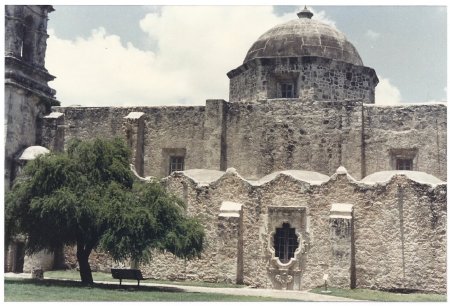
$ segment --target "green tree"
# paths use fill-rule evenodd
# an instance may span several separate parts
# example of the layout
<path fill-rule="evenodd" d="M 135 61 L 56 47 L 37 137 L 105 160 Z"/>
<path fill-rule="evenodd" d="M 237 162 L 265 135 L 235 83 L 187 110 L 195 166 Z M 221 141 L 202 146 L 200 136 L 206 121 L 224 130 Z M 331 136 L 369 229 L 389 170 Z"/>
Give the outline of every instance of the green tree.
<path fill-rule="evenodd" d="M 74 141 L 70 143 L 66 152 L 48 154 L 28 163 L 24 170 L 24 176 L 16 182 L 12 189 L 6 196 L 5 223 L 6 241 L 18 233 L 27 235 L 26 251 L 29 255 L 44 249 L 55 251 L 63 245 L 76 245 L 81 281 L 85 283 L 93 283 L 92 275 L 88 260 L 92 250 L 106 251 L 116 260 L 130 259 L 140 262 L 150 259 L 152 249 L 167 250 L 182 258 L 192 258 L 200 255 L 203 247 L 204 230 L 197 221 L 186 216 L 186 207 L 181 200 L 165 191 L 158 182 L 148 183 L 134 182 L 132 173 L 129 167 L 130 153 L 121 139 L 107 140 L 96 139 L 92 141 Z"/>

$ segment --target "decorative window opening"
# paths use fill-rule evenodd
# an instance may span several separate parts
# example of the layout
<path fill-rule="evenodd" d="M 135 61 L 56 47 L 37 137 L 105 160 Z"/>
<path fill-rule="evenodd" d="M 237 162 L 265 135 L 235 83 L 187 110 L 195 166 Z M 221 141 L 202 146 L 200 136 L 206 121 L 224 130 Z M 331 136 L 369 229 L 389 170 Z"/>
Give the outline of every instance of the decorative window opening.
<path fill-rule="evenodd" d="M 413 170 L 413 160 L 411 159 L 404 159 L 398 158 L 396 161 L 396 169 L 399 170 Z"/>
<path fill-rule="evenodd" d="M 292 83 L 282 83 L 281 86 L 281 98 L 294 98 L 294 84 Z"/>
<path fill-rule="evenodd" d="M 172 172 L 177 171 L 183 171 L 184 169 L 184 156 L 171 156 L 170 159 L 169 172 L 169 176 Z"/>
<path fill-rule="evenodd" d="M 295 228 L 291 228 L 288 223 L 283 223 L 282 228 L 277 228 L 274 237 L 274 241 L 275 257 L 278 257 L 281 263 L 288 263 L 294 256 L 295 251 L 297 250 L 299 246 L 298 237 L 295 232 Z"/>

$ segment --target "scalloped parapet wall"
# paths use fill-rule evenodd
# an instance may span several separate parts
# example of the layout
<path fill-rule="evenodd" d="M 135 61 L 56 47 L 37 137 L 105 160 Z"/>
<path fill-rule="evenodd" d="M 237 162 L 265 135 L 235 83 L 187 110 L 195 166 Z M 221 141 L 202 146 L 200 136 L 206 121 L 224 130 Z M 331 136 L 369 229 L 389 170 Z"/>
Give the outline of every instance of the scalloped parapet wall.
<path fill-rule="evenodd" d="M 194 183 L 200 186 L 206 186 L 219 183 L 219 181 L 224 180 L 231 175 L 253 186 L 259 186 L 271 183 L 280 179 L 281 177 L 286 176 L 300 182 L 306 183 L 310 185 L 321 185 L 327 183 L 331 180 L 335 180 L 339 176 L 344 176 L 348 178 L 348 181 L 363 186 L 384 185 L 388 184 L 399 176 L 405 176 L 408 180 L 425 185 L 430 185 L 434 187 L 438 185 L 446 184 L 447 183 L 429 174 L 418 171 L 404 171 L 400 170 L 386 171 L 382 171 L 374 173 L 358 181 L 348 174 L 345 168 L 341 166 L 336 171 L 331 177 L 314 171 L 292 170 L 277 171 L 265 176 L 258 180 L 248 180 L 242 177 L 234 168 L 230 168 L 226 171 L 222 171 L 205 169 L 193 169 L 175 172 L 170 176 L 163 179 L 168 180 L 172 177 L 184 176 L 189 179 Z"/>
<path fill-rule="evenodd" d="M 258 180 L 247 180 L 232 168 L 225 171 L 217 171 L 197 169 L 174 173 L 162 180 L 167 189 L 181 198 L 187 205 L 187 214 L 197 217 L 204 226 L 206 246 L 202 258 L 186 263 L 166 254 L 155 255 L 151 263 L 141 268 L 158 278 L 174 278 L 221 282 L 235 282 L 242 274 L 244 284 L 256 287 L 303 290 L 323 285 L 323 274 L 329 274 L 329 286 L 348 288 L 351 283 L 358 288 L 394 289 L 446 292 L 446 275 L 447 184 L 429 175 L 419 172 L 379 172 L 358 181 L 348 174 L 345 168 L 340 167 L 331 177 L 315 172 L 295 170 L 275 172 Z M 287 271 L 281 271 L 279 266 L 271 264 L 273 257 L 268 251 L 273 244 L 273 224 L 279 226 L 286 222 L 295 227 L 302 247 L 301 254 Z M 239 206 L 241 219 L 223 220 L 224 203 L 232 202 Z M 291 214 L 296 209 L 302 212 L 297 218 Z M 270 213 L 270 209 L 277 209 L 276 215 Z"/>

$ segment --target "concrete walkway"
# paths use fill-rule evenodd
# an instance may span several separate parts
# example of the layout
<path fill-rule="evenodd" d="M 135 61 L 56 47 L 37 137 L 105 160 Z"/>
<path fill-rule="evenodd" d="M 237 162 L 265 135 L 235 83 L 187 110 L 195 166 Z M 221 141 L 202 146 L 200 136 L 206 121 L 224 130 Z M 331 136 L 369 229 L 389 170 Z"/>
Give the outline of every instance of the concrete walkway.
<path fill-rule="evenodd" d="M 171 284 L 147 283 L 143 282 L 141 286 L 151 287 L 172 288 L 180 289 L 186 292 L 209 293 L 216 293 L 232 295 L 253 296 L 287 299 L 307 301 L 328 302 L 356 302 L 361 301 L 346 298 L 327 295 L 317 294 L 306 291 L 291 291 L 267 289 L 250 288 L 246 287 L 240 288 L 217 288 L 207 287 L 175 285 Z M 31 278 L 31 274 L 27 273 L 5 273 L 4 276 L 10 278 Z M 97 281 L 94 283 L 111 284 L 118 284 L 117 282 L 101 281 Z M 136 286 L 138 282 L 122 282 L 123 285 L 129 285 Z"/>

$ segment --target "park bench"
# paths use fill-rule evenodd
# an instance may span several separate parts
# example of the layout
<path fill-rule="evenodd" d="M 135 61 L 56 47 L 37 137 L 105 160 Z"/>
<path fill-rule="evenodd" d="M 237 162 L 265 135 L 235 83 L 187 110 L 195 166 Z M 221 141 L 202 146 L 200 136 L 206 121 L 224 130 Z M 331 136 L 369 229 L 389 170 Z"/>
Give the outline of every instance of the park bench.
<path fill-rule="evenodd" d="M 112 277 L 115 279 L 119 279 L 120 281 L 120 286 L 122 282 L 122 279 L 130 279 L 137 280 L 138 282 L 138 287 L 140 284 L 140 280 L 145 280 L 149 278 L 143 278 L 141 271 L 137 269 L 111 269 Z"/>

